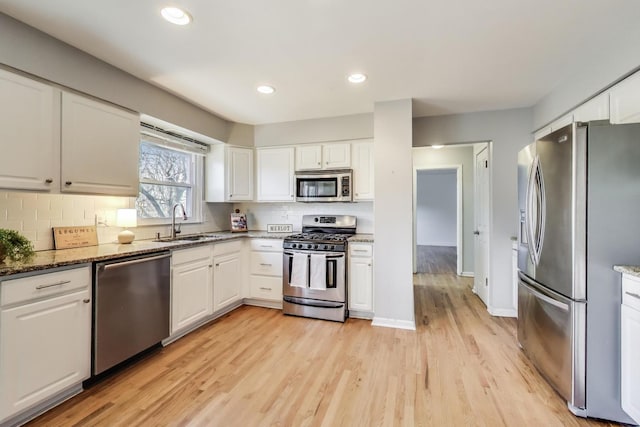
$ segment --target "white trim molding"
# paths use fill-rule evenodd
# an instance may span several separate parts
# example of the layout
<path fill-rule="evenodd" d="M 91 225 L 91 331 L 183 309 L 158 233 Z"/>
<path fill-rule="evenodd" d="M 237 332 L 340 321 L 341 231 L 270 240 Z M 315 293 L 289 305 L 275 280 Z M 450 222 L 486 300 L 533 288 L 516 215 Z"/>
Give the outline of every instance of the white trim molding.
<path fill-rule="evenodd" d="M 374 317 L 372 321 L 372 326 L 386 327 L 400 329 L 411 330 L 416 331 L 415 321 L 402 320 L 386 318 Z"/>
<path fill-rule="evenodd" d="M 517 310 L 513 308 L 498 308 L 490 307 L 486 310 L 493 316 L 498 317 L 508 317 L 517 318 Z"/>
<path fill-rule="evenodd" d="M 474 274 L 474 272 L 466 272 L 462 271 L 464 272 L 460 273 L 460 276 L 467 277 L 471 277 L 471 278 L 475 277 Z"/>

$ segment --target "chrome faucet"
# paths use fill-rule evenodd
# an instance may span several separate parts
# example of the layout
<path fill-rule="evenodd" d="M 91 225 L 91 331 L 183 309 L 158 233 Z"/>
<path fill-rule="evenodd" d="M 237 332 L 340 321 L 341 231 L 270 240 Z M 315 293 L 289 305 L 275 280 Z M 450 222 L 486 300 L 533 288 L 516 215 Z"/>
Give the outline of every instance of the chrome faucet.
<path fill-rule="evenodd" d="M 179 223 L 176 227 L 175 217 L 176 219 L 176 209 L 179 205 L 181 207 L 182 211 L 183 220 L 187 220 L 187 216 L 186 211 L 183 204 L 181 203 L 177 203 L 173 205 L 172 210 L 172 217 L 171 238 L 175 239 L 177 234 L 181 232 L 180 227 Z"/>

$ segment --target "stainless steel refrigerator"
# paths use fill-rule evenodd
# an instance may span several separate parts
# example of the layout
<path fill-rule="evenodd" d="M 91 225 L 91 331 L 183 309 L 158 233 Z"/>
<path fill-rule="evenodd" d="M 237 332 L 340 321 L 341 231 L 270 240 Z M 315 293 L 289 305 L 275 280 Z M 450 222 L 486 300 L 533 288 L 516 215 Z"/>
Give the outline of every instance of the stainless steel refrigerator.
<path fill-rule="evenodd" d="M 634 424 L 622 409 L 620 401 L 620 314 L 621 292 L 620 275 L 611 269 L 614 264 L 640 264 L 640 124 L 614 125 L 603 122 L 592 122 L 588 124 L 577 123 L 558 130 L 528 146 L 518 154 L 519 233 L 518 340 L 523 350 L 539 371 L 567 402 L 569 409 L 578 415 Z"/>

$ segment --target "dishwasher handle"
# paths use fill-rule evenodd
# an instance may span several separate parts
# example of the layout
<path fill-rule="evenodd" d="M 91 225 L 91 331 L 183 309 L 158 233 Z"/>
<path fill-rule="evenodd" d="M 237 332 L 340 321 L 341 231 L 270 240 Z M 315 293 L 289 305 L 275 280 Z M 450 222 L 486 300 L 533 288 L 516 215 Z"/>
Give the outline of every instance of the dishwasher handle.
<path fill-rule="evenodd" d="M 115 268 L 119 268 L 124 266 L 137 264 L 145 262 L 157 260 L 171 257 L 170 253 L 160 255 L 148 257 L 138 258 L 132 260 L 126 261 L 117 261 L 112 263 L 106 264 L 102 264 L 98 267 L 101 271 L 110 269 Z"/>

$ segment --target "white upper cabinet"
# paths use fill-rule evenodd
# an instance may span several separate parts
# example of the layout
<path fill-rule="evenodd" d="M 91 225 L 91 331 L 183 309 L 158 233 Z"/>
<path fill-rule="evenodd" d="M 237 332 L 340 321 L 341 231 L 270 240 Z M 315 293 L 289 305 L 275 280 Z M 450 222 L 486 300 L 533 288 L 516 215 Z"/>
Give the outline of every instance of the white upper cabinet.
<path fill-rule="evenodd" d="M 334 144 L 327 144 L 323 145 L 322 155 L 323 157 L 323 168 L 326 169 L 351 168 L 351 144 L 347 143 L 336 143 Z"/>
<path fill-rule="evenodd" d="M 353 178 L 353 201 L 365 201 L 374 199 L 374 145 L 372 140 L 365 140 L 365 141 L 353 143 L 352 148 Z"/>
<path fill-rule="evenodd" d="M 137 196 L 139 183 L 138 170 L 140 124 L 139 115 L 108 104 L 74 94 L 62 92 L 61 165 L 61 191 L 66 192 L 113 195 L 118 196 Z"/>
<path fill-rule="evenodd" d="M 555 131 L 564 127 L 572 123 L 573 123 L 573 114 L 571 113 L 564 116 L 563 116 L 551 123 L 551 132 L 555 132 Z"/>
<path fill-rule="evenodd" d="M 280 201 L 289 202 L 294 201 L 294 147 L 279 147 L 277 148 L 260 148 L 256 149 L 257 177 L 257 201 Z"/>
<path fill-rule="evenodd" d="M 335 143 L 315 145 L 312 144 L 296 146 L 296 157 L 295 170 L 341 169 L 351 167 L 351 144 L 347 142 Z"/>
<path fill-rule="evenodd" d="M 613 87 L 610 91 L 610 120 L 612 124 L 640 123 L 640 72 L 638 72 Z"/>
<path fill-rule="evenodd" d="M 322 169 L 322 145 L 300 145 L 295 148 L 295 153 L 296 157 L 295 166 L 295 170 L 315 170 Z"/>
<path fill-rule="evenodd" d="M 0 157 L 0 188 L 36 190 L 48 190 L 59 187 L 59 163 L 58 159 L 59 136 L 58 106 L 55 100 L 59 100 L 59 92 L 50 86 L 0 69 L 0 143 L 3 151 Z"/>
<path fill-rule="evenodd" d="M 573 115 L 574 122 L 586 122 L 598 120 L 608 120 L 610 117 L 610 109 L 609 92 L 605 92 L 591 99 L 574 110 Z"/>
<path fill-rule="evenodd" d="M 235 147 L 219 144 L 212 147 L 206 159 L 205 182 L 205 200 L 208 202 L 220 202 L 249 201 L 253 200 L 253 149 L 249 148 Z"/>

